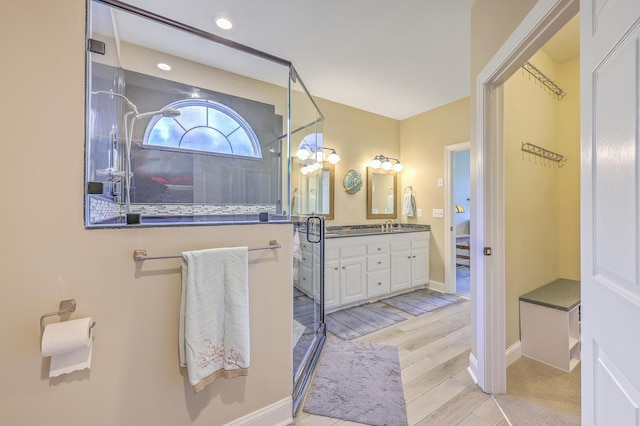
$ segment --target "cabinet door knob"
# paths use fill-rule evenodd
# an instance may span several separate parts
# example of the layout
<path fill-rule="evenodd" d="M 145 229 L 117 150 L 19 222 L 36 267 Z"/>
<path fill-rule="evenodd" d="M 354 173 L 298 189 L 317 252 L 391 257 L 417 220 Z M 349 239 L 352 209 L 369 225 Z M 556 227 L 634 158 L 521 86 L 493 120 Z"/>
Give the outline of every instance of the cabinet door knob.
<path fill-rule="evenodd" d="M 378 282 L 378 285 L 382 285 L 382 283 L 380 282 Z"/>
<path fill-rule="evenodd" d="M 380 265 L 382 262 L 380 261 L 376 262 Z"/>
<path fill-rule="evenodd" d="M 379 247 L 376 249 L 379 251 L 381 251 L 381 248 Z"/>
<path fill-rule="evenodd" d="M 342 269 L 346 269 L 345 265 L 344 267 L 343 265 Z"/>
<path fill-rule="evenodd" d="M 333 268 L 336 270 L 339 270 L 339 268 L 337 267 Z"/>
<path fill-rule="evenodd" d="M 411 259 L 411 256 L 408 256 L 408 259 Z"/>

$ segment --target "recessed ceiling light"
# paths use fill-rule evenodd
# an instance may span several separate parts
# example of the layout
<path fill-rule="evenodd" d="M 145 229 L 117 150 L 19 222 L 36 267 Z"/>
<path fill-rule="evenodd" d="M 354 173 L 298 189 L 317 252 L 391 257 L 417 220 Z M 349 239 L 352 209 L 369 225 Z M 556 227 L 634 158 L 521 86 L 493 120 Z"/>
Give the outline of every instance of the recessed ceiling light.
<path fill-rule="evenodd" d="M 167 71 L 171 70 L 171 66 L 165 63 L 159 63 L 158 62 L 157 67 L 162 70 Z"/>
<path fill-rule="evenodd" d="M 227 30 L 231 29 L 233 26 L 232 22 L 227 18 L 225 17 L 214 17 L 214 21 L 217 26 L 222 29 Z"/>

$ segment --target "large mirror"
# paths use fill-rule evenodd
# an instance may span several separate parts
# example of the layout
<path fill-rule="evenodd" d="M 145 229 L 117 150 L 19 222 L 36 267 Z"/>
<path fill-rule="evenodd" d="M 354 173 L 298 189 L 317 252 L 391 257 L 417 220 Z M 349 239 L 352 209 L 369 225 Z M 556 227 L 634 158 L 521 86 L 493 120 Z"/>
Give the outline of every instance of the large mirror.
<path fill-rule="evenodd" d="M 367 167 L 367 219 L 393 219 L 397 218 L 397 173 L 394 171 L 389 171 Z"/>
<path fill-rule="evenodd" d="M 301 215 L 314 214 L 323 216 L 328 220 L 334 220 L 334 165 L 330 163 L 323 163 L 319 170 L 304 174 L 300 170 L 305 164 L 298 164 L 299 171 L 298 176 L 300 181 L 296 182 L 292 177 L 293 183 L 292 210 L 293 215 Z"/>

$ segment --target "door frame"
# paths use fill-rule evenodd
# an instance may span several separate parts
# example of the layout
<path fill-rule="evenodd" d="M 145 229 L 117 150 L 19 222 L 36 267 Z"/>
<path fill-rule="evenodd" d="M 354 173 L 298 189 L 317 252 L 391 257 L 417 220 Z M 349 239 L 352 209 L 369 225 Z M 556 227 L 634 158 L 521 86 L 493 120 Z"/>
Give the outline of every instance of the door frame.
<path fill-rule="evenodd" d="M 445 173 L 444 183 L 445 201 L 445 233 L 449 232 L 448 236 L 445 240 L 444 245 L 445 255 L 444 259 L 445 271 L 445 287 L 444 289 L 446 293 L 455 293 L 456 289 L 456 243 L 455 232 L 450 228 L 455 227 L 455 209 L 451 208 L 453 202 L 455 189 L 454 180 L 454 166 L 453 168 L 454 154 L 457 152 L 470 150 L 470 141 L 459 143 L 445 146 L 445 165 L 444 169 Z"/>
<path fill-rule="evenodd" d="M 471 208 L 471 220 L 475 225 L 471 232 L 471 290 L 473 327 L 472 332 L 472 350 L 469 361 L 469 371 L 483 391 L 496 394 L 506 393 L 505 280 L 505 260 L 503 124 L 502 84 L 579 11 L 579 0 L 539 0 L 512 34 L 475 79 L 475 116 L 473 120 L 475 130 L 472 134 L 474 141 L 471 147 L 471 195 L 476 201 Z M 490 248 L 491 254 L 485 255 L 485 247 Z"/>

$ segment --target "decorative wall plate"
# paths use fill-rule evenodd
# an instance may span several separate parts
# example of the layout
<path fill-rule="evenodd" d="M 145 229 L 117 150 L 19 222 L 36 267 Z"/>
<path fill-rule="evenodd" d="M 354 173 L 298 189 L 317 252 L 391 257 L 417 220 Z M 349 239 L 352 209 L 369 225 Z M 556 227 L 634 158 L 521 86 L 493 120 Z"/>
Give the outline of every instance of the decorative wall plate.
<path fill-rule="evenodd" d="M 352 169 L 346 172 L 343 178 L 343 187 L 347 193 L 351 194 L 355 194 L 361 189 L 363 184 L 363 180 L 361 174 L 357 171 Z"/>

